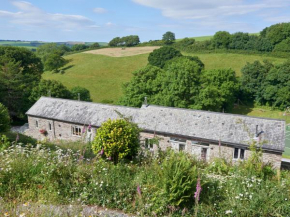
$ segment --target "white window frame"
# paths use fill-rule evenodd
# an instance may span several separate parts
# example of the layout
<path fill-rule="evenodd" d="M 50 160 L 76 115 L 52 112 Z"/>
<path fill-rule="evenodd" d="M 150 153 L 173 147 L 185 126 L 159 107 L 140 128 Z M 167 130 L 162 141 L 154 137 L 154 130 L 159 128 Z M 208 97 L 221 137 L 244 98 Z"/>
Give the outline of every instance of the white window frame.
<path fill-rule="evenodd" d="M 184 151 L 186 151 L 186 141 L 187 140 L 178 138 L 172 137 L 170 139 L 171 147 L 175 150 L 179 152 Z M 178 148 L 174 148 L 173 146 L 175 146 L 178 145 Z M 185 147 L 181 149 L 181 146 Z"/>
<path fill-rule="evenodd" d="M 81 137 L 82 131 L 82 127 L 77 125 L 72 125 L 71 128 L 71 132 L 72 136 L 79 137 Z"/>
<path fill-rule="evenodd" d="M 243 148 L 234 148 L 233 151 L 233 160 L 244 160 L 245 158 L 245 152 L 246 150 Z M 235 158 L 235 150 L 238 149 L 238 156 L 239 157 Z M 241 158 L 241 150 L 245 151 L 244 152 L 243 153 L 243 158 Z"/>
<path fill-rule="evenodd" d="M 152 143 L 151 145 L 150 140 L 154 139 L 152 138 L 145 138 L 144 140 L 144 144 L 145 148 L 151 151 L 155 150 L 154 149 L 154 144 Z"/>

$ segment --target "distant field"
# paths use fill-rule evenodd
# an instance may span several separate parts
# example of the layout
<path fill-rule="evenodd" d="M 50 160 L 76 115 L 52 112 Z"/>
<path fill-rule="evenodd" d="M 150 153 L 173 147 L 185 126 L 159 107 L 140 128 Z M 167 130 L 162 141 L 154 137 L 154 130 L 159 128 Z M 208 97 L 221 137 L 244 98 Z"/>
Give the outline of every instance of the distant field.
<path fill-rule="evenodd" d="M 213 38 L 213 36 L 199 36 L 195 37 L 189 37 L 187 38 L 194 39 L 196 40 L 194 41 L 202 41 L 209 40 Z M 261 33 L 249 33 L 249 35 L 258 35 Z M 183 39 L 181 39 L 176 39 L 176 41 L 179 41 Z"/>
<path fill-rule="evenodd" d="M 159 46 L 150 46 L 148 47 L 139 47 L 121 48 L 107 48 L 95 50 L 92 50 L 84 52 L 84 53 L 91 54 L 97 54 L 109 56 L 114 57 L 121 57 L 138 55 L 143 54 L 150 53 L 154 50 L 160 48 Z"/>
<path fill-rule="evenodd" d="M 205 65 L 205 69 L 214 69 L 231 68 L 236 72 L 237 76 L 240 76 L 242 67 L 248 62 L 253 62 L 257 60 L 261 61 L 265 59 L 270 61 L 274 63 L 281 63 L 286 60 L 282 58 L 268 57 L 267 57 L 256 55 L 237 54 L 227 53 L 219 53 L 201 54 L 183 53 L 183 55 L 196 56 L 198 56 Z"/>

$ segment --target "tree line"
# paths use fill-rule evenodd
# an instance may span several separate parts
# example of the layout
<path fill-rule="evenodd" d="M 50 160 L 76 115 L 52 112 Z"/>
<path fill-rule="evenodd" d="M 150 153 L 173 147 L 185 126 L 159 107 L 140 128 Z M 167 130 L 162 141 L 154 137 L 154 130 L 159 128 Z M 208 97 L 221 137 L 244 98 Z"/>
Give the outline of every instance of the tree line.
<path fill-rule="evenodd" d="M 278 65 L 274 65 L 266 61 L 263 63 L 256 61 L 253 63 L 247 63 L 242 69 L 242 74 L 241 78 L 236 77 L 235 71 L 231 69 L 221 69 L 205 70 L 204 65 L 198 57 L 184 56 L 177 50 L 171 47 L 164 47 L 155 50 L 149 55 L 148 60 L 149 64 L 143 68 L 133 72 L 133 77 L 130 82 L 124 84 L 123 88 L 124 96 L 119 100 L 119 104 L 129 106 L 140 107 L 146 96 L 150 104 L 175 107 L 206 110 L 222 112 L 223 111 L 230 112 L 233 108 L 235 103 L 240 99 L 247 103 L 256 103 L 273 107 L 283 109 L 290 105 L 290 60 Z"/>
<path fill-rule="evenodd" d="M 194 39 L 186 38 L 172 45 L 176 48 L 187 52 L 193 52 L 207 50 L 223 49 L 224 50 L 240 50 L 262 52 L 271 52 L 273 53 L 290 52 L 290 23 L 279 23 L 265 28 L 258 34 L 251 34 L 242 32 L 238 32 L 231 34 L 226 31 L 220 31 L 216 32 L 211 40 L 201 41 L 195 41 Z"/>

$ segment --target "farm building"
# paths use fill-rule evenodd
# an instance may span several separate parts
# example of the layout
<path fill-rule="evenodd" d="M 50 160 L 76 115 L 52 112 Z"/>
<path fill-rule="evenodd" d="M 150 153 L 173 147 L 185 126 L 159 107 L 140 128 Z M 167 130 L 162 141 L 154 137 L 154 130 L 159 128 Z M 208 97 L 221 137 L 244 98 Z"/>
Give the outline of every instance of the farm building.
<path fill-rule="evenodd" d="M 141 129 L 140 139 L 141 143 L 153 152 L 158 150 L 157 145 L 149 141 L 156 136 L 160 139 L 159 143 L 159 147 L 163 150 L 171 148 L 177 151 L 184 151 L 192 154 L 199 158 L 208 161 L 216 157 L 223 157 L 230 161 L 235 161 L 247 159 L 250 155 L 249 146 L 251 142 L 256 141 L 263 148 L 263 161 L 271 163 L 277 168 L 280 168 L 281 164 L 282 153 L 285 145 L 285 121 L 281 120 L 245 116 L 232 114 L 166 107 L 145 104 L 140 108 L 136 108 L 62 99 L 46 97 L 42 97 L 27 111 L 29 127 L 26 133 L 31 136 L 40 140 L 44 138 L 51 140 L 91 140 L 95 135 L 98 128 L 105 120 L 120 118 L 120 114 L 126 117 L 130 117 L 133 122 L 137 124 Z M 86 129 L 86 134 L 82 131 Z"/>

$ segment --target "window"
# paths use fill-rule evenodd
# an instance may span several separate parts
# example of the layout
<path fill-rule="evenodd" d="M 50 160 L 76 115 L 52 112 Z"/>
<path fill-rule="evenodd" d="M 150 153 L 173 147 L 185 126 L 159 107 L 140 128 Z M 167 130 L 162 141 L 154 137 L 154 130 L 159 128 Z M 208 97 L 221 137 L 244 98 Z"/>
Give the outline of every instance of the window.
<path fill-rule="evenodd" d="M 81 131 L 82 133 L 81 127 L 77 126 L 72 126 L 72 135 L 77 136 L 81 136 Z"/>
<path fill-rule="evenodd" d="M 235 148 L 234 151 L 234 159 L 239 159 L 243 160 L 244 159 L 245 149 Z"/>
<path fill-rule="evenodd" d="M 204 161 L 206 161 L 207 155 L 207 148 L 201 148 L 201 159 Z"/>
<path fill-rule="evenodd" d="M 38 120 L 35 121 L 36 128 L 40 127 L 39 126 Z"/>
<path fill-rule="evenodd" d="M 153 146 L 154 144 L 152 139 L 145 138 L 145 148 L 152 150 L 153 150 Z"/>
<path fill-rule="evenodd" d="M 52 131 L 52 125 L 53 124 L 49 123 L 49 131 Z"/>
<path fill-rule="evenodd" d="M 185 149 L 185 144 L 179 144 L 179 151 L 184 151 Z"/>

